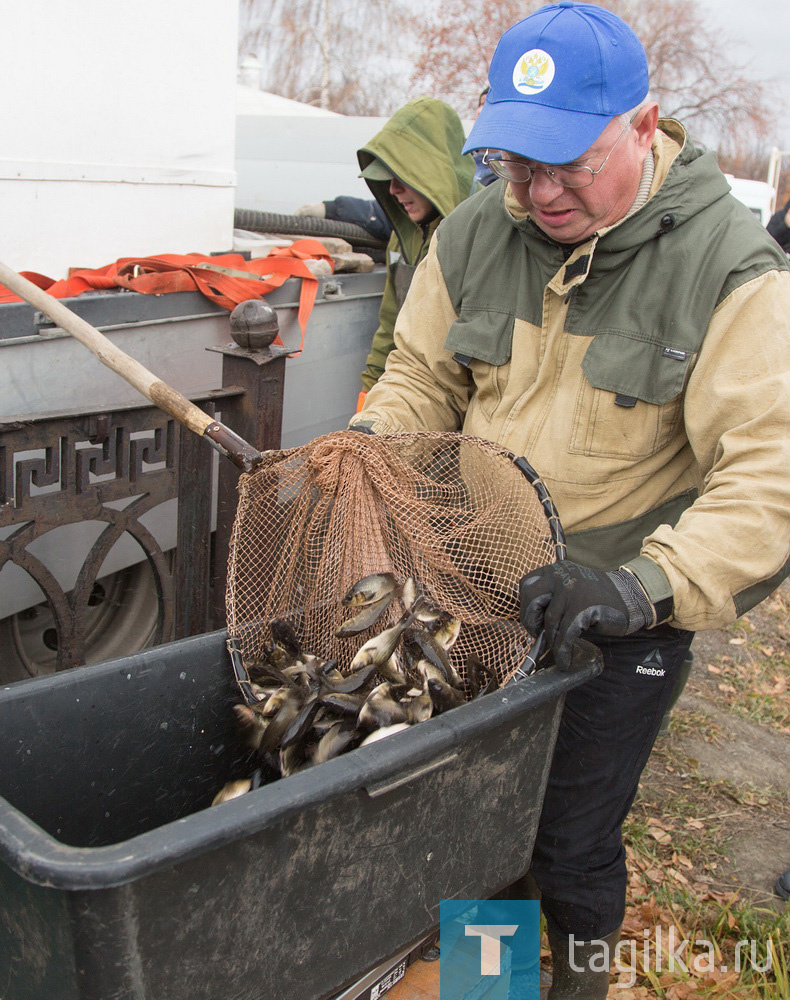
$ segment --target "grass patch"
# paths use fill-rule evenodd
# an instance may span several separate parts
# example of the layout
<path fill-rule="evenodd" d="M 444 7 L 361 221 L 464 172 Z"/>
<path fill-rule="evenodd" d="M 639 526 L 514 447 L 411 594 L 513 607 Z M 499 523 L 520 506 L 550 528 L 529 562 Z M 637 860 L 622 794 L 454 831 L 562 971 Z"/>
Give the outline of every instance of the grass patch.
<path fill-rule="evenodd" d="M 790 687 L 790 638 L 787 634 L 787 623 L 790 618 L 790 603 L 785 589 L 776 593 L 755 611 L 743 616 L 725 630 L 731 650 L 716 657 L 715 662 L 704 665 L 708 675 L 712 677 L 728 708 L 738 715 L 758 724 L 772 726 L 790 735 L 790 699 L 787 692 Z M 751 618 L 760 615 L 759 627 Z"/>
<path fill-rule="evenodd" d="M 628 1000 L 645 997 L 657 997 L 663 1000 L 690 1000 L 698 997 L 707 1000 L 787 1000 L 790 923 L 787 916 L 743 902 L 737 896 L 709 892 L 702 896 L 674 886 L 658 885 L 652 887 L 646 897 L 629 905 L 624 925 L 620 967 L 617 971 L 619 984 L 609 994 Z"/>
<path fill-rule="evenodd" d="M 719 744 L 732 737 L 730 733 L 726 733 L 717 725 L 709 714 L 703 711 L 694 711 L 675 706 L 671 714 L 669 732 L 670 737 L 696 736 L 710 743 Z M 661 740 L 656 746 L 654 753 L 662 753 L 666 744 Z"/>
<path fill-rule="evenodd" d="M 617 979 L 608 996 L 624 1000 L 789 1000 L 790 910 L 778 910 L 732 891 L 716 891 L 724 884 L 733 832 L 762 814 L 773 817 L 787 812 L 783 797 L 774 790 L 706 778 L 683 752 L 678 736 L 692 734 L 713 742 L 728 738 L 705 713 L 677 711 L 669 738 L 658 743 L 644 772 L 636 802 L 623 828 L 629 872 L 626 915 L 621 952 L 627 962 L 616 967 Z M 680 953 L 683 962 L 673 960 L 682 941 L 687 942 Z"/>

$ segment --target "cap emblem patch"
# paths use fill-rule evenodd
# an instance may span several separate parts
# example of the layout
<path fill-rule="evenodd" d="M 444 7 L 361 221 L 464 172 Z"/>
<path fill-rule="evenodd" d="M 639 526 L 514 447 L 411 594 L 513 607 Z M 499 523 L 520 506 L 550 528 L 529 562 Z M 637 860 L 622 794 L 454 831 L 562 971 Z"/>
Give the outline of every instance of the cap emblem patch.
<path fill-rule="evenodd" d="M 516 62 L 513 72 L 513 84 L 516 90 L 525 95 L 534 95 L 542 92 L 547 89 L 554 79 L 555 71 L 555 65 L 551 56 L 542 49 L 533 49 L 524 53 Z"/>

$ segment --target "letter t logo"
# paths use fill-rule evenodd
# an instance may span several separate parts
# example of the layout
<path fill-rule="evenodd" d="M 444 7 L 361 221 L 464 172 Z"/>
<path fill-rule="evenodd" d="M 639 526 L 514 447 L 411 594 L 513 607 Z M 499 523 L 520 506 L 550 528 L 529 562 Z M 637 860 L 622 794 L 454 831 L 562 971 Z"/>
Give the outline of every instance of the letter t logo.
<path fill-rule="evenodd" d="M 486 975 L 500 976 L 500 965 L 501 957 L 500 938 L 514 935 L 520 925 L 465 925 L 465 936 L 479 936 L 481 940 L 481 959 L 480 972 L 481 976 Z"/>

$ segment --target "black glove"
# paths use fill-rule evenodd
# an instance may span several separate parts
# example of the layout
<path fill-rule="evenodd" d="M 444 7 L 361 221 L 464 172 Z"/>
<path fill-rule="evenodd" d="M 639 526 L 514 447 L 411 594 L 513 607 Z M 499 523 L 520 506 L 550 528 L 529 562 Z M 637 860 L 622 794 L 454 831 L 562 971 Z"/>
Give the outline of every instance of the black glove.
<path fill-rule="evenodd" d="M 585 629 L 605 635 L 624 636 L 656 623 L 655 608 L 634 575 L 624 570 L 605 572 L 587 568 L 566 560 L 543 567 L 524 577 L 520 583 L 520 620 L 534 637 L 543 629 L 553 649 L 555 661 L 560 670 L 569 670 L 573 642 Z"/>
<path fill-rule="evenodd" d="M 348 427 L 348 430 L 355 431 L 363 433 L 370 435 L 375 435 L 370 424 L 366 423 L 359 422 L 352 425 Z"/>

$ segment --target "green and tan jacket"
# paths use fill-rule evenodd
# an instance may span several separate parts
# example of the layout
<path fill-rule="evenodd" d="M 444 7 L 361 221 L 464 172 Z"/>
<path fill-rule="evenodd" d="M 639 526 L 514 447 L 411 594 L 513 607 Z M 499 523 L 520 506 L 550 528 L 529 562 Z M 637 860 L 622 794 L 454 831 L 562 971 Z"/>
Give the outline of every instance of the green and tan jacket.
<path fill-rule="evenodd" d="M 655 600 L 673 596 L 675 626 L 694 630 L 723 627 L 765 597 L 787 573 L 790 550 L 790 276 L 787 259 L 746 208 L 734 200 L 712 154 L 694 149 L 678 122 L 662 121 L 653 148 L 655 171 L 647 203 L 620 222 L 572 248 L 556 244 L 538 230 L 505 185 L 495 185 L 469 199 L 441 225 L 428 256 L 418 270 L 395 330 L 395 348 L 361 415 L 379 434 L 419 429 L 454 430 L 487 438 L 530 460 L 548 485 L 568 536 L 570 559 L 605 570 L 628 564 Z"/>
<path fill-rule="evenodd" d="M 471 190 L 475 166 L 471 156 L 460 154 L 465 138 L 462 124 L 456 112 L 448 105 L 437 99 L 422 97 L 409 102 L 394 115 L 367 145 L 358 151 L 358 161 L 362 170 L 376 158 L 404 184 L 421 194 L 433 204 L 437 213 L 431 221 L 420 225 L 412 221 L 389 191 L 389 182 L 366 181 L 394 227 L 387 248 L 388 275 L 379 316 L 379 323 L 362 378 L 363 389 L 368 390 L 383 372 L 387 357 L 393 346 L 393 334 L 397 313 L 404 300 L 416 266 L 426 255 L 430 241 L 440 221 L 467 197 Z"/>

